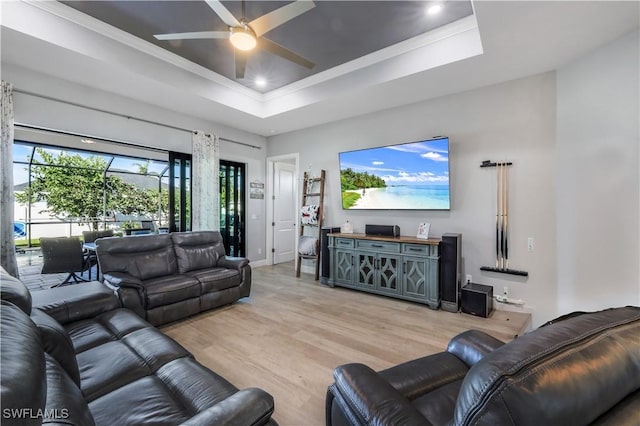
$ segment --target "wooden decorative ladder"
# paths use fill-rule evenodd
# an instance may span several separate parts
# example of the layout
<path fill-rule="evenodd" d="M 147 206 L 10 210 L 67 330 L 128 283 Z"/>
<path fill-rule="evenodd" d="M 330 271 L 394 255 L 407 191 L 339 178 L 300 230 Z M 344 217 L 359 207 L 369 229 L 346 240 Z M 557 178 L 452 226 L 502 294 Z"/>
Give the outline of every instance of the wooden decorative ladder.
<path fill-rule="evenodd" d="M 311 204 L 319 205 L 317 211 L 318 217 L 317 225 L 304 225 L 300 220 L 299 236 L 312 236 L 316 238 L 316 246 L 315 255 L 305 255 L 298 252 L 296 272 L 296 277 L 300 277 L 301 264 L 303 259 L 315 259 L 315 280 L 319 280 L 320 256 L 320 244 L 323 215 L 324 194 L 325 184 L 325 170 L 321 170 L 320 177 L 312 177 L 308 172 L 304 172 L 302 200 L 302 206 L 308 205 L 310 201 L 317 201 Z M 306 228 L 311 228 L 313 234 L 304 232 Z"/>

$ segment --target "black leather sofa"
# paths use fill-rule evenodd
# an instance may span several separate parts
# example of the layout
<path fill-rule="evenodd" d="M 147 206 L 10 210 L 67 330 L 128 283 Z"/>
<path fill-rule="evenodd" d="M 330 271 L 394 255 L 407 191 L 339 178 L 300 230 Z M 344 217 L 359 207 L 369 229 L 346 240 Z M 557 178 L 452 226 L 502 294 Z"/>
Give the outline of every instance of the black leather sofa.
<path fill-rule="evenodd" d="M 131 311 L 120 307 L 120 301 L 111 290 L 97 282 L 34 292 L 33 301 L 54 316 L 32 306 L 32 297 L 24 285 L 1 269 L 0 282 L 1 297 L 0 318 L 1 425 L 76 425 L 81 426 L 102 425 L 276 425 L 270 417 L 274 409 L 274 399 L 263 390 L 255 388 L 239 390 L 225 379 L 197 362 L 187 350 Z"/>
<path fill-rule="evenodd" d="M 640 307 L 625 307 L 567 317 L 536 330 L 505 344 L 479 331 L 467 331 L 453 338 L 444 352 L 428 356 L 377 372 L 362 364 L 343 365 L 334 370 L 334 383 L 329 387 L 326 402 L 326 424 L 330 426 L 351 425 L 479 425 L 495 426 L 512 425 L 558 426 L 579 425 L 640 425 Z"/>
<path fill-rule="evenodd" d="M 139 236 L 124 238 L 104 238 L 96 240 L 97 256 L 104 283 L 117 291 L 124 305 L 154 325 L 166 324 L 213 308 L 229 304 L 249 295 L 251 286 L 251 268 L 247 259 L 226 256 L 221 234 L 216 231 L 201 231 Z"/>

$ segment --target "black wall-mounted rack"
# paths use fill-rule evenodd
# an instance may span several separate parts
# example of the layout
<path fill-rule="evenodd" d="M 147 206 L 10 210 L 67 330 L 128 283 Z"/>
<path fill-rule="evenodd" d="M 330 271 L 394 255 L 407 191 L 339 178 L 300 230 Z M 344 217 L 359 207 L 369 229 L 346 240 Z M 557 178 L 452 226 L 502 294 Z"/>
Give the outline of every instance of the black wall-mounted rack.
<path fill-rule="evenodd" d="M 516 270 L 510 269 L 502 269 L 494 267 L 483 266 L 479 268 L 482 271 L 494 272 L 499 273 L 528 277 L 528 275 L 529 275 L 527 271 Z"/>
<path fill-rule="evenodd" d="M 505 274 L 528 277 L 528 272 L 524 271 L 507 268 L 500 268 L 496 267 L 482 266 L 479 270 L 484 271 Z M 485 168 L 501 166 L 510 166 L 514 164 L 511 162 L 493 162 L 489 160 L 483 160 L 480 166 L 481 168 Z"/>
<path fill-rule="evenodd" d="M 512 162 L 500 163 L 492 162 L 489 160 L 485 160 L 481 163 L 480 167 L 482 168 L 489 167 L 495 167 L 498 165 L 503 165 L 510 166 L 514 164 Z"/>

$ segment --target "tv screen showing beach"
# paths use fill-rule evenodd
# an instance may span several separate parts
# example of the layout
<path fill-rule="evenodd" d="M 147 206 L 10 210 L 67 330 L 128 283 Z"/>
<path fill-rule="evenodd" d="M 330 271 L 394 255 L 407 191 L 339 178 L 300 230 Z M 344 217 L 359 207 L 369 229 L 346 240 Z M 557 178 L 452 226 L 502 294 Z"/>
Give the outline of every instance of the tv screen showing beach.
<path fill-rule="evenodd" d="M 448 137 L 428 140 L 339 153 L 342 202 L 343 209 L 386 209 L 409 210 L 450 210 L 449 155 Z"/>

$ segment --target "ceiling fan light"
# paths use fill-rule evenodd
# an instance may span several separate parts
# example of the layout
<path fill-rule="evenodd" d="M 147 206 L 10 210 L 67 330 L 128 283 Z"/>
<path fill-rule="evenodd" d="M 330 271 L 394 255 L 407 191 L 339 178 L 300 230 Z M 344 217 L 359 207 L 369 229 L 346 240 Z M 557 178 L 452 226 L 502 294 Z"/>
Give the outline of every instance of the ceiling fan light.
<path fill-rule="evenodd" d="M 240 27 L 231 29 L 230 42 L 236 48 L 240 50 L 247 51 L 253 49 L 257 43 L 256 38 L 251 29 L 247 27 Z"/>
<path fill-rule="evenodd" d="M 443 8 L 444 7 L 440 4 L 436 4 L 432 5 L 426 9 L 426 14 L 429 15 L 435 15 L 441 12 Z"/>

